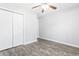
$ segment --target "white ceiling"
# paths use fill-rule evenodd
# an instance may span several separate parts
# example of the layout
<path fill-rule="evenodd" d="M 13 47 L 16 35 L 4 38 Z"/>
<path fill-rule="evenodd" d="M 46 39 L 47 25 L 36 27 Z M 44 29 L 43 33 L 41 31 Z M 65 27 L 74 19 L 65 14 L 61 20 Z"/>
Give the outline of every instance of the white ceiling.
<path fill-rule="evenodd" d="M 22 11 L 26 10 L 31 11 L 37 14 L 37 16 L 41 16 L 46 15 L 46 14 L 55 12 L 65 10 L 72 7 L 79 6 L 79 3 L 47 3 L 49 4 L 57 7 L 57 10 L 48 10 L 44 13 L 41 13 L 41 9 L 43 9 L 41 7 L 35 8 L 37 9 L 33 9 L 31 8 L 35 6 L 40 4 L 36 3 L 35 4 L 33 3 L 0 3 L 0 7 L 4 7 L 13 9 L 14 8 L 18 10 L 22 10 Z"/>
<path fill-rule="evenodd" d="M 41 13 L 41 8 L 40 7 L 34 10 L 33 10 L 38 16 L 42 16 L 47 14 L 56 12 L 65 10 L 76 7 L 77 6 L 79 6 L 79 3 L 48 3 L 50 4 L 57 7 L 57 10 L 47 10 L 45 13 Z"/>

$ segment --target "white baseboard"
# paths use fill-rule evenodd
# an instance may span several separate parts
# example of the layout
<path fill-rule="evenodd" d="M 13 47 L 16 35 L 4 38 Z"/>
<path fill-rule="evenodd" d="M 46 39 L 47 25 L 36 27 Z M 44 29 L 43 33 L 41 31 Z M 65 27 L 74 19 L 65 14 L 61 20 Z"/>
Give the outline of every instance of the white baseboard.
<path fill-rule="evenodd" d="M 51 41 L 60 43 L 66 45 L 74 47 L 79 48 L 79 45 L 72 44 L 64 42 L 60 42 L 52 39 L 41 37 L 39 37 L 39 38 Z"/>
<path fill-rule="evenodd" d="M 32 43 L 37 41 L 37 39 L 36 39 L 32 41 L 25 42 L 24 45 Z"/>

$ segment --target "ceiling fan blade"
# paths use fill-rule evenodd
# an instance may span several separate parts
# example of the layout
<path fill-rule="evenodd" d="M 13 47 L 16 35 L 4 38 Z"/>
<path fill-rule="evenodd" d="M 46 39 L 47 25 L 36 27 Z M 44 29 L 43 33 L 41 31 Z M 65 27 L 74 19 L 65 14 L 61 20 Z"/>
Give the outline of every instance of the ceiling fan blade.
<path fill-rule="evenodd" d="M 36 8 L 42 5 L 38 5 L 33 7 L 32 8 L 32 9 Z"/>
<path fill-rule="evenodd" d="M 58 9 L 54 6 L 50 5 L 48 6 L 53 9 Z"/>
<path fill-rule="evenodd" d="M 42 13 L 44 13 L 44 9 L 42 9 Z"/>

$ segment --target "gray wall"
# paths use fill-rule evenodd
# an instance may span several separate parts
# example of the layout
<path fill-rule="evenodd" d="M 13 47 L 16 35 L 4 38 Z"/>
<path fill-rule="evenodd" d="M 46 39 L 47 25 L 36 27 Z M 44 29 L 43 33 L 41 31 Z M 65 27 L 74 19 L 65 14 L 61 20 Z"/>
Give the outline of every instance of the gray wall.
<path fill-rule="evenodd" d="M 70 8 L 66 10 L 62 11 L 56 12 L 53 13 L 53 12 L 50 14 L 44 16 L 40 18 L 39 17 L 39 21 L 40 25 L 39 24 L 40 30 L 40 37 L 43 38 L 44 38 L 48 40 L 59 42 L 65 44 L 77 47 L 79 47 L 79 7 L 78 6 L 76 7 Z"/>

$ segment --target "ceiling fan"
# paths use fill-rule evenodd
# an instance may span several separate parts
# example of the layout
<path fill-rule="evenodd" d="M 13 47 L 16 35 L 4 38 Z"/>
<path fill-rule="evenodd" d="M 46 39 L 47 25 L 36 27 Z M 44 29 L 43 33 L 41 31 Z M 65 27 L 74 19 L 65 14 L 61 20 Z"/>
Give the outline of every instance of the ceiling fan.
<path fill-rule="evenodd" d="M 40 12 L 44 13 L 46 9 L 51 8 L 52 10 L 56 10 L 58 8 L 52 5 L 50 5 L 46 3 L 42 3 L 42 4 L 32 7 L 32 9 L 34 9 L 40 7 L 42 8 L 42 11 Z"/>

